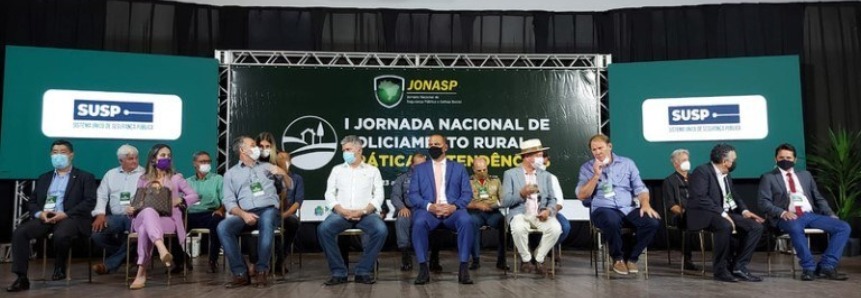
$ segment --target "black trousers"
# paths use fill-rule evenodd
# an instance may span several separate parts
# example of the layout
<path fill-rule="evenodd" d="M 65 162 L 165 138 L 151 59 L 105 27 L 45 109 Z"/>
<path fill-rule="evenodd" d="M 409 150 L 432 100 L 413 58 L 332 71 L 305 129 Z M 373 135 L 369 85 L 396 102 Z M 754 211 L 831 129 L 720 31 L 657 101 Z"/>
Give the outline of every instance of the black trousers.
<path fill-rule="evenodd" d="M 30 251 L 31 246 L 29 242 L 33 239 L 40 239 L 46 237 L 49 233 L 53 233 L 52 241 L 56 257 L 55 262 L 55 268 L 65 268 L 73 238 L 78 237 L 89 237 L 92 229 L 92 218 L 67 218 L 55 224 L 46 224 L 37 219 L 31 219 L 23 223 L 13 232 L 12 243 L 12 253 L 13 257 L 12 272 L 20 276 L 26 277 L 28 271 Z"/>
<path fill-rule="evenodd" d="M 714 273 L 727 273 L 730 271 L 746 271 L 758 243 L 762 235 L 764 227 L 752 219 L 748 219 L 739 214 L 731 213 L 729 215 L 735 223 L 737 234 L 732 235 L 732 224 L 718 214 L 709 213 L 705 214 L 698 214 L 698 216 L 710 216 L 710 225 L 706 228 L 714 234 L 714 252 L 713 267 Z"/>

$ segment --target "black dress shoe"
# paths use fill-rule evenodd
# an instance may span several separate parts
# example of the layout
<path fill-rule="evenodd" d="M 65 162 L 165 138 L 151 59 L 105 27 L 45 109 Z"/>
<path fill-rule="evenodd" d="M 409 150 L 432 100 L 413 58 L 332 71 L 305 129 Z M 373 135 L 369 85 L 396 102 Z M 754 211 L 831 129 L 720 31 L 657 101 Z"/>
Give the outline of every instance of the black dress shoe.
<path fill-rule="evenodd" d="M 356 275 L 354 279 L 355 284 L 356 283 L 369 284 L 374 284 L 376 281 L 369 275 Z"/>
<path fill-rule="evenodd" d="M 700 271 L 701 269 L 700 267 L 692 262 L 685 262 L 684 266 L 684 270 L 695 271 Z"/>
<path fill-rule="evenodd" d="M 715 281 L 728 282 L 738 282 L 739 280 L 731 274 L 727 272 L 723 273 L 715 273 L 713 278 Z"/>
<path fill-rule="evenodd" d="M 801 280 L 804 281 L 811 281 L 815 280 L 815 274 L 813 270 L 803 270 L 801 276 Z"/>
<path fill-rule="evenodd" d="M 419 271 L 416 279 L 414 283 L 414 284 L 419 285 L 423 285 L 429 282 L 429 271 L 427 263 L 421 263 L 419 267 Z"/>
<path fill-rule="evenodd" d="M 509 271 L 510 270 L 510 266 L 509 266 L 504 262 L 497 262 L 496 267 L 497 269 L 505 271 Z"/>
<path fill-rule="evenodd" d="M 478 261 L 473 261 L 469 267 L 469 270 L 476 270 L 480 268 L 480 262 Z"/>
<path fill-rule="evenodd" d="M 407 250 L 403 250 L 402 253 L 402 262 L 401 271 L 408 271 L 412 270 L 413 266 L 412 261 L 412 257 L 409 251 Z"/>
<path fill-rule="evenodd" d="M 436 273 L 441 273 L 443 270 L 438 260 L 431 260 L 430 262 L 430 266 L 429 268 L 431 272 Z"/>
<path fill-rule="evenodd" d="M 27 290 L 29 290 L 30 284 L 29 280 L 25 277 L 18 277 L 10 286 L 6 288 L 7 293 L 8 292 L 17 292 Z"/>
<path fill-rule="evenodd" d="M 55 281 L 61 280 L 66 278 L 66 269 L 61 267 L 55 267 L 54 271 L 52 275 L 52 280 Z"/>
<path fill-rule="evenodd" d="M 816 276 L 821 279 L 826 279 L 840 281 L 844 281 L 848 279 L 849 278 L 845 275 L 837 272 L 833 269 L 828 269 L 816 268 L 818 269 L 815 273 Z"/>
<path fill-rule="evenodd" d="M 461 263 L 459 270 L 458 278 L 458 282 L 461 284 L 472 284 L 475 283 L 471 280 L 469 272 L 469 268 L 467 267 L 467 263 Z"/>
<path fill-rule="evenodd" d="M 741 281 L 754 282 L 761 282 L 762 278 L 759 277 L 751 274 L 747 271 L 743 271 L 739 270 L 740 271 L 734 271 L 733 270 L 732 275 L 737 278 Z"/>
<path fill-rule="evenodd" d="M 208 265 L 208 268 L 207 273 L 218 273 L 219 271 L 217 260 L 216 262 L 210 261 Z"/>
<path fill-rule="evenodd" d="M 325 284 L 323 285 L 330 286 L 348 283 L 347 277 L 338 277 L 332 276 L 330 279 L 323 283 Z"/>

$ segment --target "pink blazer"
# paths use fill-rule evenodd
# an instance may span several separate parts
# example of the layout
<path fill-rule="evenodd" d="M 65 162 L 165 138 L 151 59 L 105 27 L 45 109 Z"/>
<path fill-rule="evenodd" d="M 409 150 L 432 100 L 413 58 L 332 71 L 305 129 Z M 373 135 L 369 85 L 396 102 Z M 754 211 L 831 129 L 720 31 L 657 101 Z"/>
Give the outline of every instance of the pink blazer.
<path fill-rule="evenodd" d="M 162 181 L 163 186 L 169 188 L 172 193 L 172 198 L 180 197 L 180 193 L 182 193 L 187 206 L 191 206 L 199 200 L 199 196 L 183 177 L 182 174 L 177 173 L 171 177 L 170 181 Z M 178 237 L 181 245 L 185 242 L 186 231 L 184 225 L 183 215 L 178 207 L 174 207 L 171 218 L 175 224 Z M 145 176 L 142 175 L 137 185 L 138 188 L 147 187 L 148 181 Z"/>

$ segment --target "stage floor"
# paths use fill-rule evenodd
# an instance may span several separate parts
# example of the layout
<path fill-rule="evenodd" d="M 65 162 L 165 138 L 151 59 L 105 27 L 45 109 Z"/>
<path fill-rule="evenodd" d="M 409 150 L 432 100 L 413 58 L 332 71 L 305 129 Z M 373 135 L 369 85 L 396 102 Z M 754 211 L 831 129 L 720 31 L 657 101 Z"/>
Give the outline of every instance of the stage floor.
<path fill-rule="evenodd" d="M 176 298 L 204 297 L 208 298 L 229 297 L 300 297 L 304 298 L 331 297 L 487 297 L 491 298 L 512 297 L 722 297 L 791 297 L 814 296 L 818 298 L 835 297 L 858 297 L 861 292 L 861 257 L 843 258 L 840 271 L 850 276 L 848 281 L 823 281 L 803 282 L 793 279 L 789 270 L 793 256 L 781 255 L 773 259 L 773 268 L 780 271 L 767 275 L 766 253 L 757 253 L 750 267 L 752 272 L 765 278 L 762 283 L 739 283 L 733 284 L 714 282 L 709 275 L 704 279 L 698 274 L 680 276 L 678 266 L 681 256 L 675 251 L 673 266 L 668 265 L 665 251 L 650 252 L 650 278 L 645 280 L 641 258 L 640 275 L 619 276 L 613 273 L 608 281 L 601 271 L 596 278 L 590 264 L 588 251 L 565 251 L 555 279 L 522 274 L 516 279 L 510 274 L 506 277 L 494 267 L 495 258 L 492 252 L 484 251 L 481 270 L 473 272 L 474 285 L 458 285 L 457 280 L 457 266 L 454 252 L 446 251 L 441 253 L 444 274 L 432 274 L 432 283 L 418 287 L 412 284 L 416 273 L 399 271 L 400 254 L 391 252 L 383 253 L 378 281 L 375 285 L 353 284 L 328 287 L 321 285 L 328 277 L 328 267 L 321 253 L 304 254 L 302 268 L 294 264 L 286 280 L 262 289 L 250 287 L 239 289 L 226 289 L 221 285 L 230 278 L 229 273 L 207 274 L 204 267 L 205 258 L 197 258 L 195 270 L 184 283 L 181 276 L 174 276 L 172 286 L 166 286 L 166 274 L 158 263 L 145 289 L 137 291 L 126 290 L 122 273 L 104 276 L 94 276 L 93 284 L 88 284 L 85 259 L 75 259 L 71 282 L 41 282 L 41 261 L 31 261 L 31 290 L 19 293 L 2 292 L 4 297 L 71 297 L 82 298 L 105 297 L 143 297 Z M 14 280 L 9 263 L 0 264 L 0 283 L 4 289 Z M 52 264 L 49 259 L 48 269 L 50 274 Z M 357 258 L 359 253 L 353 253 L 352 257 Z"/>

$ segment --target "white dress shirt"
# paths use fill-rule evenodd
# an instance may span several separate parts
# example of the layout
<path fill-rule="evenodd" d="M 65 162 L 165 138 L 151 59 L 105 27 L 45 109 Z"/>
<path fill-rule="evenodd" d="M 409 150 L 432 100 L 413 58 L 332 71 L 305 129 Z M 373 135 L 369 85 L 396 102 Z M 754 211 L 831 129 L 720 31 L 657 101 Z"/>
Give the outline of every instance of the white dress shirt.
<path fill-rule="evenodd" d="M 354 210 L 365 209 L 369 203 L 374 206 L 375 212 L 379 212 L 384 199 L 384 194 L 381 176 L 379 169 L 363 162 L 358 167 L 354 168 L 346 163 L 334 166 L 327 181 L 327 188 L 325 194 L 325 199 L 329 208 L 333 209 L 338 205 L 345 209 Z"/>
<path fill-rule="evenodd" d="M 438 162 L 432 159 L 432 169 L 434 176 L 430 178 L 435 179 L 436 172 L 436 167 L 439 163 L 441 166 L 440 168 L 441 172 L 441 184 L 439 189 L 437 193 L 437 199 L 436 201 L 440 204 L 448 204 L 446 193 L 446 179 L 447 159 L 442 159 L 444 160 Z M 427 209 L 428 211 L 430 208 L 430 204 L 428 204 Z M 436 182 L 434 179 L 434 187 L 436 187 Z"/>

